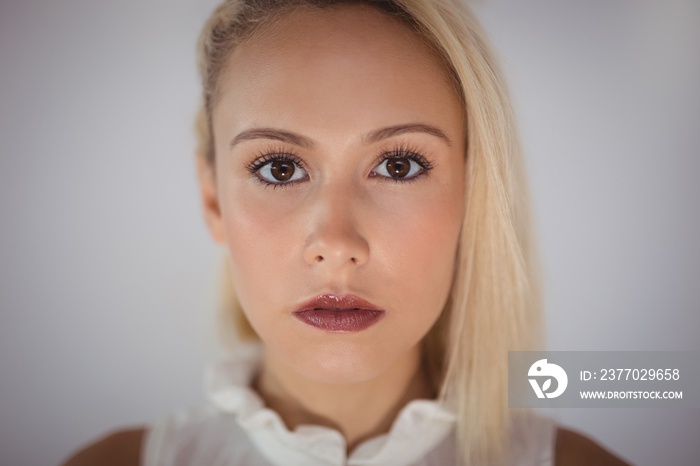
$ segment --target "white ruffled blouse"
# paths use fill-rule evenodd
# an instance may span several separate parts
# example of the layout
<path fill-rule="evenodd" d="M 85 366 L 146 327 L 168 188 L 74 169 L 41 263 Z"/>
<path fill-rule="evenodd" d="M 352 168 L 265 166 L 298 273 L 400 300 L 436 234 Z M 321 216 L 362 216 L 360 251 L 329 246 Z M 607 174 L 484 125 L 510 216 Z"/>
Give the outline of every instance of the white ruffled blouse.
<path fill-rule="evenodd" d="M 261 398 L 249 387 L 261 360 L 259 348 L 255 346 L 242 347 L 234 358 L 219 362 L 207 372 L 206 390 L 210 404 L 201 408 L 177 412 L 162 419 L 150 426 L 143 443 L 142 466 L 241 466 L 400 466 L 455 465 L 455 415 L 440 403 L 432 400 L 413 400 L 402 409 L 389 432 L 363 442 L 347 456 L 345 440 L 339 432 L 330 428 L 312 425 L 302 425 L 290 432 L 278 414 L 265 406 Z M 528 417 L 526 422 L 514 423 L 510 433 L 511 456 L 508 466 L 552 466 L 552 460 L 555 426 L 550 420 L 538 417 Z"/>

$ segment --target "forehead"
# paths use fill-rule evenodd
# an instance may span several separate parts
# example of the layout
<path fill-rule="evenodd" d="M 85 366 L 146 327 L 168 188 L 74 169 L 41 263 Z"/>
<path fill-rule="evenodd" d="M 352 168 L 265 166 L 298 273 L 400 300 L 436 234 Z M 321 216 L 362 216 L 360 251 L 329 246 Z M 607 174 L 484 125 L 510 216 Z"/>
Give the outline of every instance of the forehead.
<path fill-rule="evenodd" d="M 219 84 L 219 99 L 214 111 L 214 118 L 224 117 L 237 126 L 252 126 L 271 123 L 259 120 L 272 117 L 275 124 L 299 127 L 303 122 L 305 127 L 336 121 L 344 124 L 349 116 L 361 115 L 366 125 L 394 124 L 428 119 L 440 116 L 461 120 L 461 104 L 452 84 L 450 73 L 442 61 L 417 33 L 396 19 L 369 7 L 355 5 L 323 9 L 313 8 L 297 9 L 263 26 L 249 39 L 235 49 L 228 59 Z"/>

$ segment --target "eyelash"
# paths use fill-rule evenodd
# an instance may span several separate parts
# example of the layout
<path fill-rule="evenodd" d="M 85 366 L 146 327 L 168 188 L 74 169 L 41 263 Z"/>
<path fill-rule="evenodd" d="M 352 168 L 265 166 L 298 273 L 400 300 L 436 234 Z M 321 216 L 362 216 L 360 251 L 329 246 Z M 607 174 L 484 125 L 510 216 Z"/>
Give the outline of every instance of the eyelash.
<path fill-rule="evenodd" d="M 408 183 L 416 181 L 421 177 L 427 175 L 434 167 L 434 163 L 429 160 L 424 156 L 420 154 L 420 152 L 416 147 L 403 144 L 399 144 L 390 150 L 383 152 L 375 161 L 373 170 L 374 170 L 387 160 L 394 158 L 406 158 L 415 162 L 423 169 L 420 172 L 410 178 L 405 179 L 401 178 L 396 179 L 392 178 L 389 180 L 399 183 Z M 373 178 L 387 178 L 378 175 L 374 175 Z"/>
<path fill-rule="evenodd" d="M 269 182 L 257 175 L 258 171 L 271 162 L 276 161 L 281 161 L 293 163 L 306 171 L 305 165 L 302 159 L 291 151 L 280 148 L 272 148 L 261 151 L 257 157 L 252 161 L 244 165 L 252 175 L 254 179 L 266 187 L 271 187 L 275 189 L 279 187 L 287 187 L 301 181 L 304 181 L 304 179 L 294 181 L 275 183 Z"/>
<path fill-rule="evenodd" d="M 294 153 L 288 150 L 280 148 L 271 148 L 266 150 L 261 151 L 257 157 L 252 161 L 245 164 L 246 169 L 253 175 L 254 179 L 266 187 L 271 187 L 275 189 L 279 187 L 287 187 L 301 181 L 305 181 L 305 179 L 287 182 L 273 183 L 265 180 L 257 175 L 258 171 L 271 162 L 276 161 L 282 161 L 292 163 L 306 171 L 305 165 L 302 159 Z M 397 178 L 399 179 L 390 178 L 391 181 L 399 183 L 407 183 L 415 181 L 422 176 L 427 175 L 429 171 L 434 168 L 434 163 L 430 161 L 425 157 L 414 147 L 403 144 L 399 144 L 389 150 L 383 152 L 375 161 L 373 170 L 370 175 L 373 178 L 387 178 L 379 175 L 372 175 L 375 169 L 387 160 L 394 158 L 406 158 L 413 161 L 419 165 L 422 170 L 411 178 L 405 179 Z"/>

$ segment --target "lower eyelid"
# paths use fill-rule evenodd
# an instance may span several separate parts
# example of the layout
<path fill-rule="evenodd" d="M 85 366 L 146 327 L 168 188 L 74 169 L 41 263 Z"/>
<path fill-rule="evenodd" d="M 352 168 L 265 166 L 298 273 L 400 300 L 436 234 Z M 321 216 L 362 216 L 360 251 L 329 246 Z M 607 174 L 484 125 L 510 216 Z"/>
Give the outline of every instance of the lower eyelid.
<path fill-rule="evenodd" d="M 271 182 L 262 178 L 258 176 L 255 176 L 255 180 L 262 185 L 267 188 L 268 187 L 276 188 L 280 187 L 284 188 L 285 187 L 289 187 L 296 184 L 303 181 L 304 183 L 305 179 L 301 179 L 287 182 Z"/>

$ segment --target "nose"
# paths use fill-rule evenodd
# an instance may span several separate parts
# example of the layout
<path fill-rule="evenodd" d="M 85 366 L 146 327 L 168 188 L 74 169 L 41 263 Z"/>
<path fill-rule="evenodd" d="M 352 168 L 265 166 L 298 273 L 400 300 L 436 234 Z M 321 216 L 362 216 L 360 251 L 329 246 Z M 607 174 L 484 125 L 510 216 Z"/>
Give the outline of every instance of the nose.
<path fill-rule="evenodd" d="M 353 213 L 359 208 L 357 199 L 353 197 L 352 190 L 343 191 L 337 190 L 333 192 L 324 192 L 315 202 L 310 217 L 310 227 L 304 250 L 304 260 L 308 265 L 325 268 L 331 271 L 338 271 L 342 269 L 360 267 L 369 261 L 370 250 L 368 241 L 361 233 L 357 219 Z"/>

